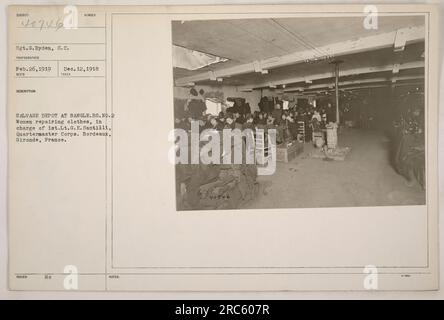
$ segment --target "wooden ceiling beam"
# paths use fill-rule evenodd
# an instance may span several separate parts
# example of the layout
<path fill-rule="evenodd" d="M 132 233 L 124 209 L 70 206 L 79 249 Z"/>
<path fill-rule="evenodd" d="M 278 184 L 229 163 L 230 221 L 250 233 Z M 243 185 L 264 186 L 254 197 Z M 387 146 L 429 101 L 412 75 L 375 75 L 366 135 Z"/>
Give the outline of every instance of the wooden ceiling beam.
<path fill-rule="evenodd" d="M 340 72 L 340 77 L 372 73 L 378 72 L 391 71 L 393 70 L 393 64 L 387 64 L 389 65 L 354 68 L 342 70 Z M 269 87 L 271 84 L 276 86 L 286 84 L 296 83 L 305 81 L 306 77 L 302 76 L 278 81 L 268 82 L 264 82 L 263 84 L 250 86 L 244 86 L 251 89 L 263 87 Z M 398 66 L 399 70 L 403 70 L 419 68 L 424 68 L 424 61 L 416 61 L 402 64 Z M 315 80 L 320 80 L 330 78 L 333 76 L 331 72 L 317 74 L 310 76 L 310 79 Z M 243 88 L 238 89 L 244 89 Z"/>
<path fill-rule="evenodd" d="M 396 35 L 402 33 L 405 44 L 423 41 L 425 37 L 425 31 L 424 26 L 417 26 L 415 27 L 402 28 L 394 31 L 371 36 L 363 37 L 353 40 L 344 41 L 320 47 L 315 50 L 307 50 L 254 62 L 239 65 L 214 71 L 216 78 L 232 76 L 255 72 L 259 64 L 262 70 L 267 70 L 288 65 L 306 62 L 315 59 L 326 59 L 338 56 L 363 52 L 385 48 L 394 47 L 396 39 Z M 196 82 L 210 80 L 208 72 L 198 74 L 177 79 L 174 83 L 178 86 L 183 86 L 191 82 Z M 320 52 L 324 52 L 326 55 L 320 55 Z"/>
<path fill-rule="evenodd" d="M 394 64 L 389 64 L 382 66 L 371 66 L 345 69 L 340 71 L 340 76 L 352 76 L 356 75 L 374 73 L 378 72 L 391 71 L 395 68 Z M 299 76 L 285 79 L 277 81 L 269 81 L 252 85 L 246 86 L 242 86 L 238 87 L 238 90 L 250 90 L 260 88 L 266 88 L 272 86 L 276 86 L 285 85 L 302 82 L 306 82 L 307 76 Z M 424 68 L 424 61 L 414 61 L 401 64 L 397 66 L 398 70 L 404 70 L 420 68 Z M 324 73 L 314 74 L 310 76 L 310 81 L 316 80 L 320 80 L 334 77 L 332 72 L 326 72 Z"/>
<path fill-rule="evenodd" d="M 392 82 L 410 80 L 417 80 L 424 79 L 424 75 L 414 75 L 410 76 L 406 76 L 386 77 L 382 77 L 366 79 L 361 80 L 345 81 L 339 82 L 340 89 L 342 89 L 341 86 L 368 84 L 380 82 Z M 317 89 L 334 87 L 334 82 L 321 84 L 311 85 L 307 87 L 303 87 L 289 88 L 284 90 L 284 92 L 292 92 L 304 90 L 310 90 Z"/>
<path fill-rule="evenodd" d="M 374 73 L 378 72 L 391 71 L 395 68 L 395 64 L 388 64 L 383 66 L 379 66 L 363 67 L 346 69 L 340 71 L 340 77 L 349 76 L 357 76 L 355 75 Z M 289 84 L 301 82 L 306 82 L 307 76 L 302 76 L 276 81 L 267 81 L 262 83 L 249 86 L 242 86 L 238 87 L 238 91 L 242 91 L 246 90 L 250 91 L 254 89 L 263 88 L 268 88 L 271 86 L 276 87 Z M 424 61 L 413 61 L 397 65 L 398 73 L 400 69 L 401 70 L 424 68 Z M 333 76 L 332 72 L 326 72 L 311 75 L 310 77 L 311 83 L 314 80 L 321 80 L 326 79 L 334 77 Z M 399 77 L 394 76 L 390 79 L 398 80 L 399 80 Z M 288 88 L 287 91 L 291 90 L 295 88 Z M 305 88 L 303 87 L 298 87 L 300 90 Z"/>
<path fill-rule="evenodd" d="M 394 68 L 394 64 L 389 64 L 382 66 L 373 66 L 354 68 L 340 70 L 340 76 L 352 76 L 356 75 L 372 73 L 388 71 L 392 71 Z M 419 68 L 424 68 L 424 61 L 415 61 L 397 65 L 399 70 L 403 70 Z M 271 84 L 278 85 L 296 83 L 305 81 L 305 77 L 297 77 L 293 78 L 279 81 L 268 82 L 263 85 L 268 86 Z M 320 80 L 333 77 L 333 72 L 331 71 L 329 72 L 312 75 L 311 74 L 310 79 L 315 80 Z M 249 86 L 255 88 L 257 86 Z"/>

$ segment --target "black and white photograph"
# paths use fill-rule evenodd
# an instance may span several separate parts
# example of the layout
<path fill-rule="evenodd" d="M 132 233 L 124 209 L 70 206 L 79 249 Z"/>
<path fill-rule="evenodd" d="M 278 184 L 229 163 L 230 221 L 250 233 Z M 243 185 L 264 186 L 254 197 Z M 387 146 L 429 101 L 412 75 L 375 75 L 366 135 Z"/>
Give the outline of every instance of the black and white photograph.
<path fill-rule="evenodd" d="M 174 89 L 174 128 L 183 134 L 176 134 L 176 201 L 178 210 L 254 209 L 386 206 L 424 205 L 426 197 L 425 134 L 425 116 L 427 109 L 425 91 L 425 74 L 427 70 L 426 28 L 424 14 L 387 15 L 372 17 L 347 15 L 337 16 L 196 20 L 172 21 L 172 40 Z M 223 161 L 228 156 L 232 160 L 237 142 L 243 161 Z M 241 136 L 237 138 L 224 136 L 235 131 Z M 201 158 L 204 153 L 212 159 L 205 161 Z M 199 139 L 192 138 L 194 128 Z M 234 145 L 224 145 L 232 140 Z"/>
<path fill-rule="evenodd" d="M 5 170 L 4 233 L 4 271 L 5 296 L 16 298 L 53 295 L 64 297 L 156 297 L 179 295 L 194 298 L 232 297 L 239 299 L 330 297 L 349 298 L 426 297 L 418 291 L 428 291 L 428 296 L 441 297 L 440 265 L 439 202 L 441 198 L 439 172 L 443 115 L 440 111 L 442 60 L 440 50 L 441 6 L 430 4 L 337 3 L 295 4 L 235 4 L 89 5 L 12 5 L 5 9 L 5 64 L 7 104 L 5 108 Z M 228 307 L 177 302 L 166 318 L 260 315 L 279 317 L 275 307 L 241 302 Z"/>

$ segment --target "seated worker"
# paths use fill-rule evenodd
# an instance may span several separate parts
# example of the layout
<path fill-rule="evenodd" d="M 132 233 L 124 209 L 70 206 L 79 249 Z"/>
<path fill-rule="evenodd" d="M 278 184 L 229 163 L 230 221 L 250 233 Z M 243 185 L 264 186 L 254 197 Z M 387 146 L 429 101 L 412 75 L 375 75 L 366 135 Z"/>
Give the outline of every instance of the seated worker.
<path fill-rule="evenodd" d="M 249 129 L 253 130 L 255 129 L 254 125 L 253 116 L 251 114 L 247 114 L 246 117 L 246 119 L 243 125 L 243 129 Z"/>
<path fill-rule="evenodd" d="M 190 131 L 191 129 L 191 123 L 197 120 L 194 120 L 191 116 L 187 116 L 189 117 L 184 120 L 186 121 L 183 121 L 182 125 L 184 130 Z"/>
<path fill-rule="evenodd" d="M 290 131 L 290 127 L 293 123 L 294 125 L 294 120 L 292 116 L 291 112 L 285 111 L 282 117 L 286 117 L 280 122 L 284 125 L 284 131 L 285 139 L 288 140 L 293 140 L 293 137 L 291 132 Z"/>
<path fill-rule="evenodd" d="M 253 123 L 256 124 L 259 116 L 259 111 L 255 111 L 252 116 L 253 116 Z"/>
<path fill-rule="evenodd" d="M 277 131 L 280 139 L 282 142 L 287 140 L 292 138 L 290 136 L 290 135 L 288 132 L 288 122 L 287 118 L 289 117 L 287 112 L 285 111 L 283 112 L 282 113 L 281 118 L 276 120 L 277 127 Z"/>
<path fill-rule="evenodd" d="M 320 128 L 321 122 L 315 117 L 313 117 L 311 123 L 311 125 L 313 132 L 320 132 L 321 126 Z"/>
<path fill-rule="evenodd" d="M 272 116 L 274 115 L 270 114 L 267 119 L 266 127 L 267 131 L 269 129 L 275 129 L 276 131 L 276 142 L 277 144 L 281 144 L 284 140 L 283 130 L 283 126 L 278 125 L 276 119 Z"/>
<path fill-rule="evenodd" d="M 197 120 L 199 124 L 200 130 L 203 130 L 206 126 L 207 121 L 207 117 L 205 115 L 201 115 L 203 116 L 200 116 Z"/>
<path fill-rule="evenodd" d="M 235 128 L 242 130 L 245 119 L 243 115 L 237 112 L 235 113 L 234 114 Z"/>
<path fill-rule="evenodd" d="M 212 116 L 209 120 L 206 125 L 206 129 L 219 130 L 223 129 L 222 128 L 222 127 L 218 120 L 215 116 Z"/>
<path fill-rule="evenodd" d="M 223 129 L 234 129 L 235 126 L 234 119 L 233 115 L 232 115 L 228 113 L 226 116 L 225 121 L 225 123 Z"/>
<path fill-rule="evenodd" d="M 242 110 L 242 114 L 246 115 L 251 113 L 251 108 L 249 103 L 245 103 L 243 106 Z"/>
<path fill-rule="evenodd" d="M 270 115 L 268 115 L 266 119 L 266 123 L 267 127 L 270 126 L 270 127 L 274 127 L 275 123 L 275 119 L 271 113 Z"/>
<path fill-rule="evenodd" d="M 321 113 L 321 119 L 322 117 L 321 126 L 323 128 L 325 128 L 327 124 L 327 113 L 326 115 L 325 111 Z"/>
<path fill-rule="evenodd" d="M 174 128 L 178 129 L 181 128 L 182 128 L 182 119 L 176 117 L 175 120 L 174 124 Z"/>
<path fill-rule="evenodd" d="M 322 118 L 319 112 L 315 110 L 312 116 L 312 120 L 315 119 L 319 122 L 323 121 L 322 120 Z"/>
<path fill-rule="evenodd" d="M 265 121 L 264 114 L 261 112 L 259 112 L 256 119 L 255 120 L 255 125 L 265 125 L 266 123 L 266 119 Z"/>
<path fill-rule="evenodd" d="M 284 113 L 283 111 L 280 118 L 276 120 L 276 124 L 286 126 L 287 124 L 287 120 L 288 114 L 285 110 Z"/>
<path fill-rule="evenodd" d="M 297 140 L 298 136 L 298 125 L 295 120 L 293 115 L 290 113 L 287 118 L 288 133 L 292 140 Z"/>
<path fill-rule="evenodd" d="M 275 107 L 272 113 L 273 116 L 275 120 L 281 119 L 282 114 L 283 112 L 281 108 L 281 105 L 278 103 L 276 103 Z"/>

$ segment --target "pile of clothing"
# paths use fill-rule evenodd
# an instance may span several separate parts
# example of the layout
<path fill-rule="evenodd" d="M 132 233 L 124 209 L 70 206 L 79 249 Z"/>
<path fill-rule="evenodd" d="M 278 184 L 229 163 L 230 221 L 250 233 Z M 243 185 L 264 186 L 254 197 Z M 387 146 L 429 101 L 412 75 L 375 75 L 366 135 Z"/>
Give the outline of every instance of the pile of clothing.
<path fill-rule="evenodd" d="M 400 137 L 395 153 L 394 162 L 397 172 L 405 177 L 410 183 L 415 179 L 424 190 L 425 188 L 425 149 L 424 134 L 405 134 Z"/>
<path fill-rule="evenodd" d="M 405 177 L 411 185 L 416 180 L 423 189 L 425 189 L 425 138 L 424 131 L 425 121 L 424 117 L 423 94 L 415 94 L 409 95 L 402 106 L 404 108 L 396 121 L 394 121 L 392 129 L 393 153 L 393 163 L 397 172 Z"/>
<path fill-rule="evenodd" d="M 256 165 L 241 164 L 227 165 L 180 165 L 176 165 L 177 201 L 177 210 L 203 210 L 226 209 L 236 209 L 240 207 L 245 203 L 255 198 L 258 192 L 257 173 L 257 169 Z"/>

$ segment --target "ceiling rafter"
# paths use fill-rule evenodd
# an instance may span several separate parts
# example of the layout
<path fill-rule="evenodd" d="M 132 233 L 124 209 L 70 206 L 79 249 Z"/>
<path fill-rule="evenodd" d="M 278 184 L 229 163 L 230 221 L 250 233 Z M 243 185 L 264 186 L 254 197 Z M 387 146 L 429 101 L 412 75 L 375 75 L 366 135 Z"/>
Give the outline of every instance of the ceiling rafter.
<path fill-rule="evenodd" d="M 308 76 L 301 76 L 289 78 L 277 81 L 266 81 L 253 85 L 248 86 L 244 86 L 237 88 L 240 90 L 249 90 L 259 88 L 263 88 L 273 86 L 286 85 L 294 83 L 304 82 L 308 79 L 312 81 L 325 79 L 333 77 L 333 72 L 329 71 Z M 381 66 L 367 66 L 355 68 L 350 68 L 339 71 L 341 77 L 347 76 L 351 76 L 363 74 L 375 73 L 379 72 L 392 71 L 394 67 L 393 63 Z M 424 61 L 414 61 L 403 63 L 398 66 L 399 70 L 403 70 L 420 68 L 424 68 Z"/>
<path fill-rule="evenodd" d="M 393 80 L 398 81 L 424 79 L 424 75 L 413 75 L 411 76 L 407 76 L 385 77 L 380 77 L 360 80 L 344 81 L 339 82 L 339 86 L 344 86 L 358 84 L 362 84 L 380 82 L 389 82 L 387 81 L 393 82 Z M 334 86 L 334 81 L 330 83 L 325 83 L 321 84 L 311 85 L 307 87 L 300 87 L 285 89 L 284 92 L 289 92 L 311 89 L 327 88 L 333 86 Z"/>
<path fill-rule="evenodd" d="M 320 55 L 319 51 L 327 53 L 330 57 L 356 53 L 380 49 L 390 47 L 394 47 L 397 34 L 403 33 L 403 43 L 408 44 L 416 42 L 423 41 L 425 36 L 425 31 L 424 26 L 414 26 L 416 27 L 401 28 L 397 30 L 376 35 L 358 38 L 358 39 L 339 42 L 320 47 L 315 52 L 313 49 L 301 51 L 282 56 L 265 59 L 260 61 L 261 68 L 267 70 L 288 65 L 300 63 L 317 58 L 321 59 L 326 57 Z M 254 72 L 257 67 L 257 63 L 251 62 L 214 71 L 216 78 L 221 78 Z M 178 86 L 184 86 L 191 82 L 196 82 L 210 80 L 207 72 L 202 73 L 177 79 L 174 83 Z"/>
<path fill-rule="evenodd" d="M 391 83 L 373 84 L 362 84 L 354 86 L 348 87 L 340 88 L 340 91 L 346 91 L 363 89 L 372 88 L 398 87 L 407 86 L 417 86 L 423 84 L 423 81 L 410 81 L 408 82 L 392 84 Z M 318 94 L 328 92 L 334 92 L 334 89 L 330 89 L 326 88 L 327 89 L 312 89 L 309 91 L 304 92 L 300 92 L 295 96 L 309 96 L 314 94 Z"/>

